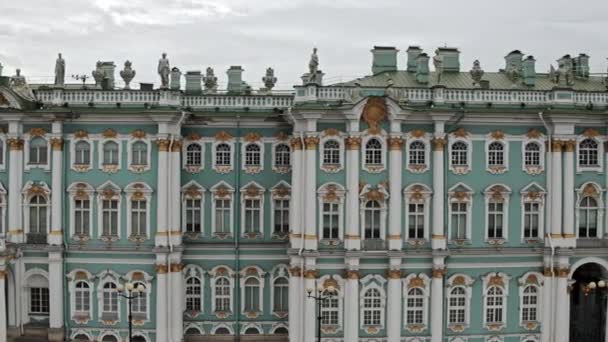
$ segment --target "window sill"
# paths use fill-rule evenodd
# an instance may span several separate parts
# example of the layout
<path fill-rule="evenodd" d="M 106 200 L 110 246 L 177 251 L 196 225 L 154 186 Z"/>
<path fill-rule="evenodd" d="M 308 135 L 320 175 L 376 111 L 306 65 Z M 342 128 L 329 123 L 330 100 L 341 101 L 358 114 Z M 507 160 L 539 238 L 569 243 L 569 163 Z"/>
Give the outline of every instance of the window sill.
<path fill-rule="evenodd" d="M 324 164 L 321 166 L 321 170 L 328 173 L 335 173 L 339 172 L 342 168 L 341 164 Z"/>
<path fill-rule="evenodd" d="M 540 322 L 536 321 L 522 321 L 521 324 L 522 327 L 527 330 L 534 330 L 540 327 Z"/>
<path fill-rule="evenodd" d="M 423 331 L 426 330 L 426 325 L 424 324 L 407 324 L 406 327 L 407 330 L 411 332 L 418 333 Z"/>
<path fill-rule="evenodd" d="M 416 246 L 422 246 L 428 243 L 429 242 L 425 239 L 408 239 L 406 240 L 409 245 Z"/>
<path fill-rule="evenodd" d="M 428 170 L 429 168 L 429 166 L 425 164 L 410 164 L 407 166 L 407 170 L 413 173 L 422 173 Z"/>
<path fill-rule="evenodd" d="M 149 239 L 148 238 L 146 235 L 130 235 L 128 239 L 133 242 L 137 243 L 141 243 Z"/>
<path fill-rule="evenodd" d="M 85 242 L 90 240 L 91 239 L 90 235 L 86 234 L 76 234 L 72 236 L 72 239 L 76 241 Z"/>
<path fill-rule="evenodd" d="M 456 332 L 461 332 L 465 330 L 468 326 L 463 323 L 464 324 L 449 324 L 448 327 L 451 331 Z"/>
<path fill-rule="evenodd" d="M 471 244 L 471 240 L 467 239 L 458 239 L 454 240 L 449 240 L 449 243 L 454 245 L 461 246 L 465 245 L 466 244 Z"/>
<path fill-rule="evenodd" d="M 503 238 L 488 238 L 485 242 L 491 245 L 501 245 L 505 244 L 507 240 Z"/>
<path fill-rule="evenodd" d="M 149 170 L 149 165 L 145 164 L 132 164 L 129 166 L 129 170 L 135 173 L 142 173 L 148 170 Z"/>
<path fill-rule="evenodd" d="M 72 320 L 76 322 L 78 324 L 87 324 L 90 320 L 91 319 L 88 313 L 82 313 L 80 314 L 75 314 L 72 318 Z"/>
<path fill-rule="evenodd" d="M 487 330 L 492 331 L 498 331 L 502 330 L 505 326 L 505 324 L 501 322 L 502 323 L 487 323 L 485 327 Z"/>
<path fill-rule="evenodd" d="M 371 335 L 377 334 L 381 331 L 382 327 L 381 326 L 373 325 L 366 326 L 364 325 L 363 327 L 365 331 L 369 334 L 373 334 Z"/>
<path fill-rule="evenodd" d="M 341 244 L 342 242 L 341 240 L 337 239 L 321 239 L 320 242 L 322 245 L 331 246 L 337 246 Z"/>
<path fill-rule="evenodd" d="M 288 312 L 281 312 L 283 311 L 275 312 L 277 311 L 273 312 L 274 315 L 280 318 L 286 318 L 288 316 Z"/>
<path fill-rule="evenodd" d="M 91 165 L 89 164 L 73 164 L 72 169 L 76 171 L 77 172 L 86 172 L 90 170 L 91 169 Z"/>
<path fill-rule="evenodd" d="M 114 325 L 118 323 L 118 314 L 116 313 L 102 313 L 100 319 L 101 322 L 106 325 Z"/>
<path fill-rule="evenodd" d="M 223 240 L 225 239 L 232 238 L 232 233 L 228 232 L 215 232 L 214 234 L 213 232 L 213 237 L 219 239 Z"/>
<path fill-rule="evenodd" d="M 263 237 L 261 232 L 245 232 L 242 236 L 243 238 L 250 239 L 255 239 Z"/>
<path fill-rule="evenodd" d="M 259 317 L 261 314 L 261 312 L 257 311 L 247 311 L 242 314 L 244 314 L 246 318 L 250 318 L 251 319 Z"/>

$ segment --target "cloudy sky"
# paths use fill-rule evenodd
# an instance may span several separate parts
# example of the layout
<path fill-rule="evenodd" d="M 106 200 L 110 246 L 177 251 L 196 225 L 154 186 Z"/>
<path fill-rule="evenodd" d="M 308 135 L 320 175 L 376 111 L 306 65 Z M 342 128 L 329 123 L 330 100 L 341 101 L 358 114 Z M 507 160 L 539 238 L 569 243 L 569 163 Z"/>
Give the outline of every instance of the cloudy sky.
<path fill-rule="evenodd" d="M 273 66 L 279 79 L 278 88 L 289 89 L 306 69 L 312 46 L 318 47 L 321 66 L 327 81 L 346 80 L 370 73 L 371 59 L 370 48 L 374 45 L 396 46 L 401 50 L 399 61 L 400 68 L 405 67 L 405 51 L 409 45 L 419 45 L 431 55 L 437 46 L 457 46 L 461 51 L 461 66 L 468 71 L 474 59 L 479 59 L 484 70 L 495 70 L 503 66 L 504 54 L 516 48 L 537 58 L 537 71 L 546 71 L 557 58 L 567 53 L 575 55 L 583 51 L 590 55 L 592 72 L 606 72 L 608 52 L 608 0 L 512 0 L 506 1 L 484 0 L 445 0 L 423 1 L 400 0 L 0 0 L 0 61 L 4 66 L 4 75 L 11 74 L 19 66 L 32 82 L 52 82 L 54 63 L 57 52 L 62 52 L 67 62 L 67 74 L 90 74 L 97 60 L 114 61 L 121 68 L 126 59 L 131 60 L 137 75 L 133 82 L 158 82 L 155 66 L 162 51 L 167 51 L 172 66 L 178 66 L 182 71 L 203 70 L 208 66 L 214 67 L 221 83 L 225 83 L 225 70 L 231 65 L 242 65 L 245 70 L 244 79 L 258 88 L 266 67 Z"/>

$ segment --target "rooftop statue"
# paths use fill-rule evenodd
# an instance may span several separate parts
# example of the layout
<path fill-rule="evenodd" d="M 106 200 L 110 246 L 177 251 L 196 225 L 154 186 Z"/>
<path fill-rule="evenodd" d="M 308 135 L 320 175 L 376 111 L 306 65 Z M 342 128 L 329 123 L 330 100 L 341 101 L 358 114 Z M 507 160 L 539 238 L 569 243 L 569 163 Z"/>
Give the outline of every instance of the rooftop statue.
<path fill-rule="evenodd" d="M 161 89 L 168 89 L 169 85 L 169 77 L 171 70 L 169 61 L 166 57 L 167 55 L 166 53 L 162 53 L 162 57 L 163 58 L 159 59 L 158 66 L 158 74 L 160 75 L 161 81 Z"/>
<path fill-rule="evenodd" d="M 484 72 L 481 68 L 479 60 L 475 60 L 473 63 L 473 66 L 471 70 L 470 69 L 470 74 L 474 82 L 474 85 L 479 85 L 482 78 L 484 74 Z"/>
<path fill-rule="evenodd" d="M 16 68 L 16 74 L 10 78 L 10 88 L 16 93 L 23 98 L 30 101 L 36 101 L 36 97 L 31 89 L 27 84 L 25 77 L 21 75 L 21 70 Z"/>
<path fill-rule="evenodd" d="M 309 63 L 309 81 L 313 81 L 316 80 L 319 64 L 319 59 L 317 53 L 317 48 L 315 47 L 311 56 Z"/>
<path fill-rule="evenodd" d="M 96 86 L 97 90 L 102 88 L 102 84 L 104 77 L 105 73 L 102 68 L 102 64 L 104 64 L 100 61 L 97 61 L 96 65 L 96 69 L 92 71 L 92 75 L 95 81 Z"/>
<path fill-rule="evenodd" d="M 443 56 L 439 55 L 435 55 L 433 58 L 433 63 L 437 76 L 437 83 L 440 83 L 441 81 L 441 77 L 443 60 Z"/>
<path fill-rule="evenodd" d="M 120 75 L 123 80 L 125 83 L 124 89 L 126 90 L 130 89 L 130 84 L 131 80 L 135 77 L 136 73 L 136 71 L 132 69 L 132 64 L 128 59 L 124 64 L 124 68 L 121 72 L 120 70 Z"/>
<path fill-rule="evenodd" d="M 0 62 L 0 76 L 2 76 L 2 72 L 3 68 L 2 64 Z"/>
<path fill-rule="evenodd" d="M 215 93 L 217 89 L 217 78 L 214 74 L 214 69 L 210 67 L 209 66 L 206 70 L 206 74 L 202 78 L 206 93 Z"/>
<path fill-rule="evenodd" d="M 65 83 L 65 65 L 66 65 L 65 61 L 62 57 L 62 53 L 59 53 L 56 61 L 55 68 L 55 78 L 54 85 L 58 87 L 63 87 Z"/>
<path fill-rule="evenodd" d="M 266 73 L 262 80 L 265 86 L 263 90 L 269 93 L 271 92 L 271 91 L 274 87 L 277 81 L 277 77 L 274 76 L 274 69 L 270 67 L 266 69 Z"/>
<path fill-rule="evenodd" d="M 558 68 L 556 72 L 554 72 L 554 83 L 561 84 L 559 83 L 564 83 L 567 85 L 572 85 L 573 81 L 574 73 L 572 61 L 571 56 L 567 55 L 558 60 Z"/>
<path fill-rule="evenodd" d="M 516 86 L 519 79 L 520 79 L 521 75 L 521 71 L 515 63 L 513 61 L 507 68 L 505 72 L 507 77 L 510 79 L 513 84 L 513 86 Z"/>

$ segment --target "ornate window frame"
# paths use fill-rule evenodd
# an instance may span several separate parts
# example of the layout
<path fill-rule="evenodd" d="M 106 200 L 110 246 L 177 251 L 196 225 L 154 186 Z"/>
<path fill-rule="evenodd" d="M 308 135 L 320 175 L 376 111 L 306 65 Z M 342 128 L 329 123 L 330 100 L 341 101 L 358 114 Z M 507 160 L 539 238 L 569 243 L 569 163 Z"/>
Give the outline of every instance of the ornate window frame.
<path fill-rule="evenodd" d="M 95 276 L 85 269 L 75 269 L 67 274 L 68 284 L 68 288 L 70 299 L 70 319 L 78 324 L 87 324 L 93 317 L 93 308 L 94 286 Z M 89 287 L 88 291 L 89 293 L 89 308 L 88 312 L 76 312 L 76 284 L 81 281 L 86 283 Z"/>
<path fill-rule="evenodd" d="M 241 314 L 245 315 L 248 318 L 256 318 L 260 316 L 264 311 L 264 289 L 265 283 L 264 278 L 267 274 L 260 267 L 256 266 L 249 266 L 242 269 L 239 273 L 240 277 L 242 280 L 239 282 L 240 286 L 241 296 L 240 300 Z M 245 311 L 246 303 L 246 281 L 251 278 L 257 279 L 259 286 L 259 311 L 253 311 L 249 312 Z"/>
<path fill-rule="evenodd" d="M 540 326 L 542 321 L 543 305 L 542 301 L 543 295 L 544 276 L 540 272 L 531 272 L 526 273 L 518 279 L 519 305 L 520 309 L 519 315 L 519 326 L 527 330 L 535 330 Z M 524 291 L 530 286 L 536 287 L 537 292 L 536 293 L 537 300 L 536 307 L 536 320 L 532 321 L 523 321 L 523 299 L 525 295 Z"/>
<path fill-rule="evenodd" d="M 120 188 L 111 181 L 107 181 L 96 189 L 97 212 L 98 220 L 97 224 L 98 237 L 104 241 L 110 242 L 119 240 L 121 237 L 121 228 L 122 206 L 122 192 Z M 118 200 L 117 228 L 117 236 L 109 235 L 104 235 L 103 230 L 103 200 Z"/>
<path fill-rule="evenodd" d="M 206 190 L 204 187 L 194 180 L 192 180 L 182 186 L 181 191 L 182 195 L 181 199 L 182 203 L 181 207 L 182 223 L 182 231 L 184 235 L 188 237 L 193 239 L 199 236 L 205 236 L 204 230 L 205 224 L 204 225 L 205 213 L 205 194 Z M 186 200 L 200 200 L 200 207 L 198 207 L 200 214 L 200 232 L 191 232 L 187 230 L 187 223 L 188 207 L 186 204 Z"/>
<path fill-rule="evenodd" d="M 206 142 L 197 134 L 190 134 L 184 141 L 182 148 L 182 168 L 188 172 L 193 174 L 199 172 L 204 169 L 205 165 L 205 148 Z M 188 155 L 189 153 L 188 148 L 191 146 L 199 146 L 200 150 L 200 165 L 188 164 Z"/>
<path fill-rule="evenodd" d="M 219 173 L 224 174 L 231 172 L 234 168 L 235 148 L 235 138 L 228 133 L 224 131 L 220 131 L 215 135 L 215 139 L 212 143 L 212 169 Z M 230 148 L 230 165 L 217 165 L 217 147 L 222 144 L 227 144 Z"/>
<path fill-rule="evenodd" d="M 284 318 L 288 316 L 288 312 L 279 312 L 275 311 L 274 298 L 275 300 L 275 282 L 279 279 L 285 279 L 289 282 L 287 283 L 288 295 L 290 286 L 289 285 L 290 275 L 288 270 L 288 266 L 283 264 L 279 264 L 274 267 L 273 268 L 270 273 L 270 309 L 273 315 L 279 318 Z"/>
<path fill-rule="evenodd" d="M 413 173 L 424 173 L 430 170 L 431 160 L 431 134 L 428 134 L 421 130 L 417 129 L 411 131 L 406 134 L 405 143 L 406 159 L 405 157 L 406 169 Z M 424 144 L 424 152 L 425 164 L 412 164 L 410 159 L 411 155 L 411 150 L 410 145 L 415 142 L 420 142 Z"/>
<path fill-rule="evenodd" d="M 224 323 L 217 323 L 211 327 L 211 335 L 225 335 L 227 336 L 234 335 L 234 330 L 231 325 Z M 228 334 L 217 334 L 217 331 L 220 329 L 226 329 L 227 332 L 228 330 Z"/>
<path fill-rule="evenodd" d="M 46 171 L 49 171 L 51 167 L 51 138 L 43 128 L 32 128 L 28 133 L 23 134 L 24 146 L 24 164 L 23 162 L 24 171 L 29 171 L 36 168 L 42 169 Z M 40 138 L 46 142 L 46 164 L 30 164 L 30 144 L 32 140 L 37 138 Z"/>
<path fill-rule="evenodd" d="M 486 171 L 492 174 L 503 174 L 509 170 L 509 141 L 508 137 L 504 132 L 500 131 L 495 131 L 486 135 L 485 144 L 485 155 Z M 502 144 L 502 158 L 503 162 L 502 165 L 490 165 L 490 146 L 495 143 Z"/>
<path fill-rule="evenodd" d="M 429 309 L 430 287 L 431 279 L 426 274 L 422 273 L 417 274 L 413 273 L 402 279 L 402 288 L 404 301 L 403 304 L 403 323 L 407 331 L 414 333 L 420 333 L 425 331 L 429 327 L 428 323 Z M 413 289 L 418 289 L 422 291 L 423 295 L 423 311 L 422 324 L 408 324 L 407 319 L 409 291 Z"/>
<path fill-rule="evenodd" d="M 67 188 L 69 199 L 69 210 L 70 214 L 69 219 L 69 231 L 72 239 L 78 241 L 87 241 L 92 237 L 94 224 L 93 223 L 93 215 L 94 195 L 95 189 L 90 184 L 83 182 L 74 182 Z M 89 234 L 85 235 L 77 234 L 75 224 L 76 200 L 89 200 Z"/>
<path fill-rule="evenodd" d="M 142 173 L 151 170 L 151 140 L 146 138 L 147 134 L 146 132 L 140 129 L 137 129 L 131 133 L 130 137 L 127 142 L 127 156 L 128 170 L 135 173 Z M 146 144 L 146 164 L 133 164 L 133 153 L 132 149 L 134 144 L 140 142 Z"/>
<path fill-rule="evenodd" d="M 291 228 L 289 225 L 290 223 L 288 219 L 288 231 L 283 234 L 278 234 L 275 230 L 275 200 L 287 200 L 291 205 L 291 186 L 287 182 L 282 180 L 270 189 L 271 199 L 271 213 L 270 217 L 271 237 L 274 239 L 287 239 L 289 236 L 289 232 Z M 288 210 L 288 216 L 289 214 L 289 208 Z"/>
<path fill-rule="evenodd" d="M 8 203 L 7 192 L 2 183 L 1 181 L 0 184 L 0 237 L 4 237 L 8 233 L 7 222 L 6 218 L 7 216 Z"/>
<path fill-rule="evenodd" d="M 462 182 L 460 182 L 452 186 L 448 191 L 448 240 L 449 242 L 461 245 L 471 241 L 472 229 L 472 208 L 474 203 L 473 198 L 474 190 Z M 452 203 L 466 203 L 466 215 L 465 239 L 453 240 L 452 237 Z"/>
<path fill-rule="evenodd" d="M 346 190 L 342 185 L 334 182 L 329 182 L 320 186 L 317 191 L 319 211 L 318 224 L 319 228 L 318 237 L 319 242 L 334 245 L 344 240 L 344 206 Z M 323 239 L 323 209 L 324 203 L 336 203 L 338 206 L 338 242 L 334 239 Z"/>
<path fill-rule="evenodd" d="M 532 182 L 520 191 L 521 197 L 521 239 L 522 243 L 530 243 L 539 242 L 544 236 L 544 227 L 545 205 L 545 200 L 546 192 L 537 182 Z M 539 219 L 538 236 L 535 238 L 525 238 L 525 204 L 539 204 Z"/>
<path fill-rule="evenodd" d="M 509 231 L 508 219 L 509 215 L 509 202 L 511 193 L 511 189 L 506 185 L 497 183 L 489 186 L 484 190 L 485 223 L 485 242 L 494 245 L 501 245 L 508 241 Z M 489 234 L 490 229 L 489 224 L 490 204 L 493 200 L 502 203 L 503 210 L 502 211 L 502 237 L 490 237 Z"/>
<path fill-rule="evenodd" d="M 447 291 L 446 298 L 447 302 L 446 311 L 446 315 L 448 315 L 448 319 L 447 323 L 450 330 L 454 332 L 462 332 L 470 326 L 471 303 L 472 291 L 472 287 L 475 280 L 468 275 L 459 273 L 453 275 L 447 279 Z M 451 291 L 458 287 L 462 288 L 465 292 L 465 307 L 464 324 L 457 323 L 452 325 L 449 321 L 449 314 L 450 306 L 449 302 L 451 297 Z"/>
<path fill-rule="evenodd" d="M 150 275 L 146 272 L 141 270 L 132 270 L 125 275 L 124 279 L 132 283 L 141 283 L 145 286 L 146 305 L 146 309 L 145 316 L 137 313 L 133 313 L 133 325 L 142 325 L 150 321 L 151 300 L 152 296 L 152 281 L 154 277 Z"/>
<path fill-rule="evenodd" d="M 117 300 L 117 311 L 115 316 L 109 317 L 109 320 L 105 320 L 103 315 L 104 311 L 103 305 L 104 299 L 104 287 L 106 283 L 114 283 L 118 287 L 121 276 L 117 273 L 112 270 L 105 270 L 97 274 L 95 278 L 99 279 L 97 287 L 97 302 L 98 320 L 106 325 L 115 325 L 121 321 L 122 310 L 121 309 L 121 302 L 119 297 Z"/>
<path fill-rule="evenodd" d="M 534 129 L 528 132 L 524 137 L 521 144 L 522 170 L 530 175 L 534 175 L 541 174 L 545 169 L 546 140 L 546 136 L 539 132 L 541 131 Z M 539 166 L 526 166 L 526 146 L 530 143 L 534 143 L 539 145 Z"/>
<path fill-rule="evenodd" d="M 241 168 L 245 173 L 250 174 L 257 174 L 264 170 L 265 155 L 264 142 L 260 134 L 254 132 L 250 132 L 240 139 L 241 143 Z M 246 165 L 246 159 L 247 147 L 253 144 L 259 146 L 260 165 Z"/>
<path fill-rule="evenodd" d="M 405 222 L 405 238 L 408 243 L 414 245 L 420 245 L 430 241 L 430 217 L 431 215 L 430 210 L 432 194 L 432 191 L 429 187 L 422 183 L 414 183 L 407 186 L 403 191 L 404 198 Z M 423 223 L 424 228 L 423 238 L 410 238 L 409 233 L 409 222 L 410 216 L 409 205 L 412 204 L 420 204 L 424 205 L 423 218 L 424 222 Z"/>
<path fill-rule="evenodd" d="M 272 143 L 271 147 L 272 157 L 271 155 L 272 170 L 277 173 L 281 174 L 285 174 L 291 171 L 292 165 L 291 154 L 292 156 L 292 149 L 290 145 L 288 140 L 284 139 L 284 140 L 275 139 Z M 289 152 L 289 165 L 285 166 L 281 166 L 277 165 L 277 147 L 282 146 L 282 145 L 286 146 Z"/>
<path fill-rule="evenodd" d="M 86 172 L 92 170 L 94 161 L 93 159 L 94 153 L 94 141 L 90 139 L 88 133 L 82 130 L 78 130 L 71 135 L 70 142 L 70 168 L 77 172 Z M 89 164 L 76 164 L 76 145 L 80 142 L 86 142 L 89 146 Z"/>
<path fill-rule="evenodd" d="M 74 340 L 78 337 L 80 336 L 84 336 L 86 337 L 88 341 L 95 341 L 95 339 L 91 333 L 90 332 L 83 329 L 73 329 L 71 335 L 70 334 L 70 339 Z"/>
<path fill-rule="evenodd" d="M 204 312 L 205 284 L 205 273 L 201 267 L 193 264 L 189 264 L 182 269 L 184 292 L 184 312 L 188 317 L 195 318 Z M 199 281 L 200 301 L 200 311 L 187 310 L 187 299 L 188 301 L 187 286 L 188 288 L 187 280 L 191 278 L 195 278 Z"/>
<path fill-rule="evenodd" d="M 599 173 L 603 171 L 604 165 L 604 146 L 605 138 L 601 136 L 597 130 L 590 128 L 584 130 L 584 132 L 576 137 L 576 158 L 575 162 L 576 166 L 576 172 L 578 173 L 592 171 Z M 594 166 L 582 166 L 580 163 L 580 145 L 582 141 L 590 139 L 596 142 L 598 146 L 597 150 L 598 152 L 598 165 Z"/>
<path fill-rule="evenodd" d="M 101 138 L 98 142 L 98 163 L 99 169 L 106 173 L 115 173 L 122 168 L 122 140 L 118 133 L 112 129 L 107 129 L 102 133 Z M 118 165 L 104 165 L 104 148 L 106 143 L 113 142 L 118 145 Z"/>
<path fill-rule="evenodd" d="M 359 195 L 360 203 L 360 222 L 365 222 L 365 214 L 366 204 L 370 201 L 377 201 L 380 205 L 380 239 L 386 242 L 387 232 L 388 206 L 389 192 L 383 183 L 374 188 L 370 184 L 366 184 L 361 190 Z M 362 241 L 366 240 L 365 237 L 365 224 L 360 224 L 360 236 Z"/>
<path fill-rule="evenodd" d="M 230 268 L 226 266 L 222 265 L 218 265 L 213 268 L 209 273 L 210 277 L 211 303 L 211 313 L 215 315 L 218 318 L 226 318 L 230 315 L 234 313 L 234 279 L 236 275 L 234 271 Z M 215 290 L 216 286 L 216 283 L 219 278 L 223 278 L 227 279 L 230 287 L 230 312 L 216 310 L 216 294 Z"/>
<path fill-rule="evenodd" d="M 264 194 L 266 190 L 259 184 L 255 181 L 251 181 L 243 186 L 240 190 L 241 196 L 241 225 L 243 228 L 242 237 L 250 239 L 260 238 L 264 236 L 264 212 L 265 214 L 264 201 L 265 197 Z M 245 232 L 246 220 L 246 210 L 247 212 L 246 203 L 247 200 L 252 200 L 259 201 L 259 231 L 253 232 Z"/>
<path fill-rule="evenodd" d="M 22 190 L 23 202 L 23 219 L 24 231 L 26 234 L 30 233 L 30 215 L 29 210 L 30 206 L 30 202 L 33 197 L 40 195 L 45 199 L 46 203 L 45 205 L 46 209 L 46 233 L 47 237 L 51 230 L 50 223 L 51 225 L 51 190 L 45 182 L 36 182 L 29 180 L 31 181 L 26 182 Z"/>
<path fill-rule="evenodd" d="M 452 173 L 457 174 L 463 175 L 468 173 L 472 171 L 473 167 L 472 157 L 473 145 L 473 141 L 471 135 L 464 128 L 460 128 L 453 132 L 448 134 L 448 161 L 449 169 Z M 454 165 L 452 162 L 453 158 L 452 157 L 453 152 L 452 149 L 453 145 L 457 142 L 461 142 L 467 145 L 466 155 L 467 161 L 467 165 Z"/>
<path fill-rule="evenodd" d="M 377 274 L 374 275 L 370 274 L 360 280 L 362 286 L 359 292 L 359 327 L 369 334 L 377 334 L 386 327 L 386 307 L 387 295 L 385 287 L 387 280 L 383 277 Z M 380 325 L 364 325 L 364 311 L 368 308 L 365 308 L 364 303 L 365 296 L 367 291 L 373 289 L 377 290 L 380 294 L 381 303 L 380 314 Z"/>
<path fill-rule="evenodd" d="M 50 288 L 49 275 L 47 271 L 38 267 L 36 267 L 28 270 L 24 273 L 21 279 L 22 295 L 20 299 L 15 299 L 15 301 L 20 300 L 23 318 L 23 323 L 29 323 L 33 317 L 35 320 L 42 319 L 48 319 L 48 314 L 32 313 L 31 310 L 31 288 L 44 288 L 49 289 L 49 296 L 50 294 Z M 49 310 L 50 308 L 50 302 L 49 304 Z"/>
<path fill-rule="evenodd" d="M 605 233 L 604 221 L 605 209 L 605 204 L 603 198 L 604 189 L 597 183 L 590 181 L 583 183 L 580 187 L 575 189 L 577 198 L 576 197 L 575 210 L 575 232 L 576 238 L 587 238 L 579 236 L 579 230 L 581 201 L 586 197 L 591 197 L 596 201 L 597 205 L 597 237 L 591 237 L 591 239 L 600 239 L 604 237 Z"/>
<path fill-rule="evenodd" d="M 370 131 L 368 128 L 362 137 L 361 148 L 361 166 L 366 172 L 371 173 L 379 173 L 386 170 L 387 162 L 387 148 L 386 133 L 383 129 L 376 133 L 375 130 Z M 367 164 L 366 162 L 367 146 L 368 142 L 373 139 L 376 139 L 381 145 L 381 164 Z"/>
<path fill-rule="evenodd" d="M 212 235 L 221 239 L 225 239 L 233 235 L 234 233 L 234 188 L 224 181 L 220 181 L 210 189 L 212 195 L 211 212 L 211 225 Z M 230 228 L 229 232 L 215 232 L 216 222 L 216 200 L 230 200 L 230 209 L 229 224 Z"/>
<path fill-rule="evenodd" d="M 339 324 L 328 326 L 326 325 L 321 327 L 321 331 L 326 334 L 336 334 L 342 331 L 344 326 L 344 292 L 345 280 L 339 275 L 326 275 L 319 277 L 316 281 L 316 288 L 324 292 L 329 286 L 333 287 L 335 291 L 334 297 L 338 300 L 338 308 L 337 310 L 338 316 L 337 320 Z"/>
<path fill-rule="evenodd" d="M 124 190 L 126 196 L 127 224 L 127 236 L 131 241 L 140 243 L 150 238 L 151 236 L 151 218 L 152 204 L 151 202 L 153 189 L 148 184 L 141 182 L 134 182 L 127 185 Z M 138 235 L 136 236 L 132 234 L 132 200 L 145 201 L 146 203 L 146 236 Z"/>
<path fill-rule="evenodd" d="M 336 129 L 332 128 L 328 128 L 321 133 L 319 144 L 319 161 L 320 169 L 328 173 L 335 173 L 339 172 L 344 169 L 345 163 L 345 148 L 344 135 Z M 325 144 L 330 141 L 334 141 L 338 143 L 339 151 L 339 164 L 324 164 Z"/>
<path fill-rule="evenodd" d="M 483 318 L 483 325 L 485 329 L 492 331 L 500 331 L 507 326 L 507 303 L 509 291 L 509 282 L 511 278 L 503 272 L 490 272 L 482 278 L 483 282 L 482 284 L 483 310 L 482 314 Z M 488 306 L 487 296 L 488 296 L 488 291 L 495 287 L 501 289 L 502 304 L 500 309 L 502 312 L 502 318 L 501 322 L 488 322 L 487 312 Z"/>

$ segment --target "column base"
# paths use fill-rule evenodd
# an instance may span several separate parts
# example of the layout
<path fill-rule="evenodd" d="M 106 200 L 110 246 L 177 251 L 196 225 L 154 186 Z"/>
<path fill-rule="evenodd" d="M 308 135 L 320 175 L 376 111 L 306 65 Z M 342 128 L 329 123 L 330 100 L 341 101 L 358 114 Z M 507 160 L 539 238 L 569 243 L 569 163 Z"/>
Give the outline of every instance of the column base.
<path fill-rule="evenodd" d="M 361 248 L 361 242 L 360 238 L 350 238 L 346 237 L 344 242 L 346 251 L 347 250 L 360 250 Z"/>
<path fill-rule="evenodd" d="M 447 249 L 447 242 L 445 238 L 446 237 L 436 238 L 438 237 L 433 237 L 431 241 L 431 246 L 433 250 L 443 250 Z"/>
<path fill-rule="evenodd" d="M 65 332 L 64 328 L 49 328 L 48 331 L 48 340 L 51 342 L 60 342 L 64 341 L 65 337 Z"/>

